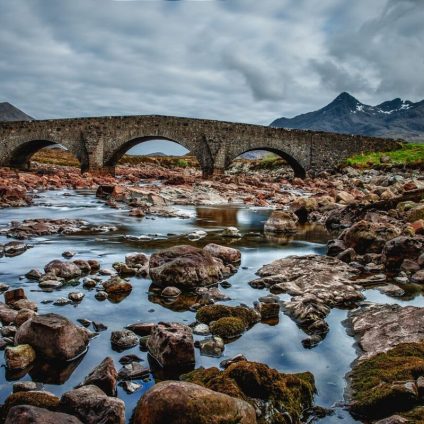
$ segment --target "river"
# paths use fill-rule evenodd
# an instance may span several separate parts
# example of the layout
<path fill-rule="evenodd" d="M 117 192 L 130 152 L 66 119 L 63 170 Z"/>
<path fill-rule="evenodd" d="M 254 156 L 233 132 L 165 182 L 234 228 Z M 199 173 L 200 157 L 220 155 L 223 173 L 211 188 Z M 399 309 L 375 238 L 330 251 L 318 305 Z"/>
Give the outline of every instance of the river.
<path fill-rule="evenodd" d="M 0 214 L 0 227 L 6 226 L 10 221 L 34 218 L 63 218 L 84 219 L 93 224 L 115 225 L 119 230 L 102 234 L 78 236 L 54 236 L 33 238 L 28 242 L 34 246 L 20 256 L 0 258 L 0 281 L 14 287 L 23 287 L 29 299 L 38 302 L 39 313 L 56 312 L 74 321 L 83 318 L 102 322 L 109 328 L 91 340 L 88 351 L 80 360 L 62 367 L 36 366 L 27 374 L 6 372 L 3 356 L 0 386 L 0 403 L 11 393 L 13 382 L 19 380 L 32 380 L 44 383 L 44 389 L 59 395 L 79 384 L 90 370 L 110 354 L 119 370 L 119 358 L 126 354 L 135 353 L 144 359 L 144 364 L 148 364 L 147 354 L 137 347 L 121 353 L 111 349 L 110 332 L 137 321 L 153 322 L 176 321 L 188 324 L 194 321 L 194 313 L 179 304 L 162 305 L 149 294 L 150 280 L 143 278 L 130 278 L 133 288 L 131 294 L 118 303 L 96 300 L 93 291 L 67 286 L 52 292 L 42 292 L 36 283 L 21 277 L 32 268 L 43 268 L 50 260 L 61 259 L 61 253 L 66 250 L 78 252 L 73 259 L 98 259 L 103 268 L 110 268 L 115 261 L 122 261 L 127 253 L 141 251 L 148 254 L 165 247 L 188 243 L 201 246 L 211 241 L 232 246 L 242 251 L 242 261 L 239 271 L 229 279 L 231 287 L 222 291 L 231 297 L 230 305 L 246 304 L 252 306 L 253 302 L 266 293 L 252 288 L 248 285 L 259 267 L 276 259 L 290 255 L 325 254 L 328 235 L 321 227 L 305 227 L 293 240 L 265 239 L 261 233 L 263 224 L 270 212 L 268 209 L 254 209 L 241 206 L 178 207 L 191 217 L 187 219 L 158 217 L 154 219 L 128 217 L 128 210 L 108 208 L 89 191 L 48 191 L 39 194 L 32 207 L 2 210 Z M 313 349 L 304 349 L 300 341 L 306 336 L 290 318 L 281 313 L 279 323 L 273 326 L 259 323 L 238 339 L 226 345 L 223 357 L 218 359 L 200 355 L 196 348 L 196 367 L 218 366 L 221 360 L 242 353 L 250 360 L 262 362 L 283 372 L 311 371 L 315 375 L 317 389 L 316 404 L 329 407 L 342 402 L 346 383 L 344 377 L 356 356 L 353 338 L 349 337 L 343 324 L 348 312 L 334 308 L 328 318 L 330 330 L 325 340 Z M 155 382 L 153 374 L 149 381 L 139 381 L 143 386 L 133 394 L 128 394 L 118 386 L 118 396 L 125 401 L 128 421 L 138 398 Z M 397 303 L 424 306 L 421 296 L 404 300 L 392 298 L 370 289 L 366 294 L 368 300 L 384 303 Z M 58 306 L 44 302 L 67 296 L 69 291 L 82 290 L 86 296 L 80 304 Z M 356 421 L 342 408 L 336 408 L 335 414 L 321 420 L 322 423 L 340 422 L 351 423 Z M 237 226 L 246 237 L 224 241 L 219 236 L 220 230 L 229 226 Z M 208 236 L 196 242 L 189 242 L 187 234 L 197 230 L 208 231 Z M 128 240 L 127 236 L 149 236 L 149 240 Z M 11 241 L 0 235 L 0 243 Z"/>

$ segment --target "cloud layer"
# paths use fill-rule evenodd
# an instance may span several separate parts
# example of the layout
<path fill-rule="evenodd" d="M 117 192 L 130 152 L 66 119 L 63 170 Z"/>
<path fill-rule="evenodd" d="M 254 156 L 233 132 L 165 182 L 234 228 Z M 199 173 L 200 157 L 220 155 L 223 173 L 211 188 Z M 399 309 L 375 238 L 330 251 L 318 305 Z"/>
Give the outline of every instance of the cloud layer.
<path fill-rule="evenodd" d="M 0 101 L 8 101 L 39 119 L 58 117 L 131 114 L 166 114 L 267 124 L 277 117 L 287 117 L 321 107 L 342 91 L 348 91 L 362 101 L 373 104 L 396 97 L 419 100 L 424 97 L 424 2 L 420 0 L 358 0 L 351 2 L 340 0 L 301 0 L 141 1 L 75 0 L 67 2 L 54 0 L 0 0 Z"/>

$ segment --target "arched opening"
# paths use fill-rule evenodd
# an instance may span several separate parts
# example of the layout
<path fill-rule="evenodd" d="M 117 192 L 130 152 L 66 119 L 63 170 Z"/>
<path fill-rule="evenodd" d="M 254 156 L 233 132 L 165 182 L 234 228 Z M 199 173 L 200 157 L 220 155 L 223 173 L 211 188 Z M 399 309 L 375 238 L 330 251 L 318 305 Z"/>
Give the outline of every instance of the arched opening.
<path fill-rule="evenodd" d="M 88 169 L 88 160 L 81 155 L 77 157 L 65 147 L 58 143 L 48 140 L 32 140 L 22 144 L 15 150 L 11 156 L 10 165 L 11 167 L 25 170 L 29 170 L 40 164 L 43 165 L 69 166 L 79 168 L 84 172 Z"/>
<path fill-rule="evenodd" d="M 172 172 L 176 170 L 180 173 L 182 172 L 187 175 L 195 175 L 200 174 L 200 165 L 196 156 L 183 145 L 173 140 L 163 137 L 144 137 L 131 140 L 124 144 L 118 149 L 113 154 L 105 164 L 107 168 L 112 169 L 116 167 L 115 173 L 118 174 L 125 172 L 128 167 L 142 169 L 147 178 L 150 171 L 154 174 L 159 169 Z"/>
<path fill-rule="evenodd" d="M 304 178 L 306 175 L 305 169 L 300 165 L 298 161 L 284 151 L 266 147 L 260 148 L 250 149 L 243 152 L 233 159 L 227 167 L 226 169 L 226 173 L 231 175 L 244 174 L 266 174 L 267 176 L 271 176 L 283 178 L 291 178 L 295 177 Z"/>

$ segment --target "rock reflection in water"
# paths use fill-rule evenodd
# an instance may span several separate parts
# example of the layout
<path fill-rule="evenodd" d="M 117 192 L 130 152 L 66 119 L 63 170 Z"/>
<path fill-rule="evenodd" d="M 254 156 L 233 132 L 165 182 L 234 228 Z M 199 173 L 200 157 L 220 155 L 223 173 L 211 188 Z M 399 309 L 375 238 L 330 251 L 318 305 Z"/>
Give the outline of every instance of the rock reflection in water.
<path fill-rule="evenodd" d="M 148 300 L 154 304 L 158 304 L 172 311 L 177 312 L 188 311 L 194 304 L 198 302 L 199 296 L 194 293 L 182 293 L 176 297 L 165 297 L 161 296 L 162 289 L 152 284 L 149 288 Z"/>

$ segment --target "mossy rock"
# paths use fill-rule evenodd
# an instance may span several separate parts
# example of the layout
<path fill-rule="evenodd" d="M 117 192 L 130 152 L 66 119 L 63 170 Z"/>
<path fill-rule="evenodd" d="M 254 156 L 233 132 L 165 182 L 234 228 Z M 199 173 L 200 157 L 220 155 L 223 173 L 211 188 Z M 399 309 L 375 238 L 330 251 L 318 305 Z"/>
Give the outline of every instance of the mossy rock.
<path fill-rule="evenodd" d="M 2 408 L 2 413 L 5 418 L 9 410 L 13 407 L 17 405 L 29 405 L 47 409 L 55 411 L 59 405 L 60 399 L 51 393 L 46 391 L 30 391 L 26 392 L 19 392 L 13 393 L 7 397 L 4 404 Z"/>
<path fill-rule="evenodd" d="M 389 416 L 397 412 L 408 411 L 418 404 L 418 395 L 414 394 L 414 386 L 417 378 L 424 375 L 424 343 L 403 343 L 385 353 L 381 353 L 357 363 L 350 374 L 352 397 L 351 412 L 357 416 L 375 419 Z M 407 388 L 408 381 L 413 390 Z"/>
<path fill-rule="evenodd" d="M 279 424 L 300 423 L 303 411 L 312 406 L 315 387 L 313 375 L 308 372 L 297 374 L 284 374 L 263 364 L 246 361 L 242 361 L 230 365 L 226 370 L 221 371 L 216 368 L 198 369 L 182 377 L 183 380 L 195 383 L 225 394 L 245 400 L 261 410 L 261 415 L 258 419 L 258 424 Z"/>
<path fill-rule="evenodd" d="M 231 339 L 240 336 L 245 330 L 245 325 L 243 321 L 239 318 L 235 317 L 225 317 L 211 323 L 210 328 L 211 333 L 224 339 Z"/>
<path fill-rule="evenodd" d="M 209 325 L 212 321 L 216 321 L 222 318 L 231 317 L 235 317 L 241 319 L 247 328 L 251 327 L 260 320 L 260 315 L 253 308 L 249 308 L 241 306 L 228 306 L 217 304 L 204 306 L 197 311 L 196 318 L 199 322 Z"/>

